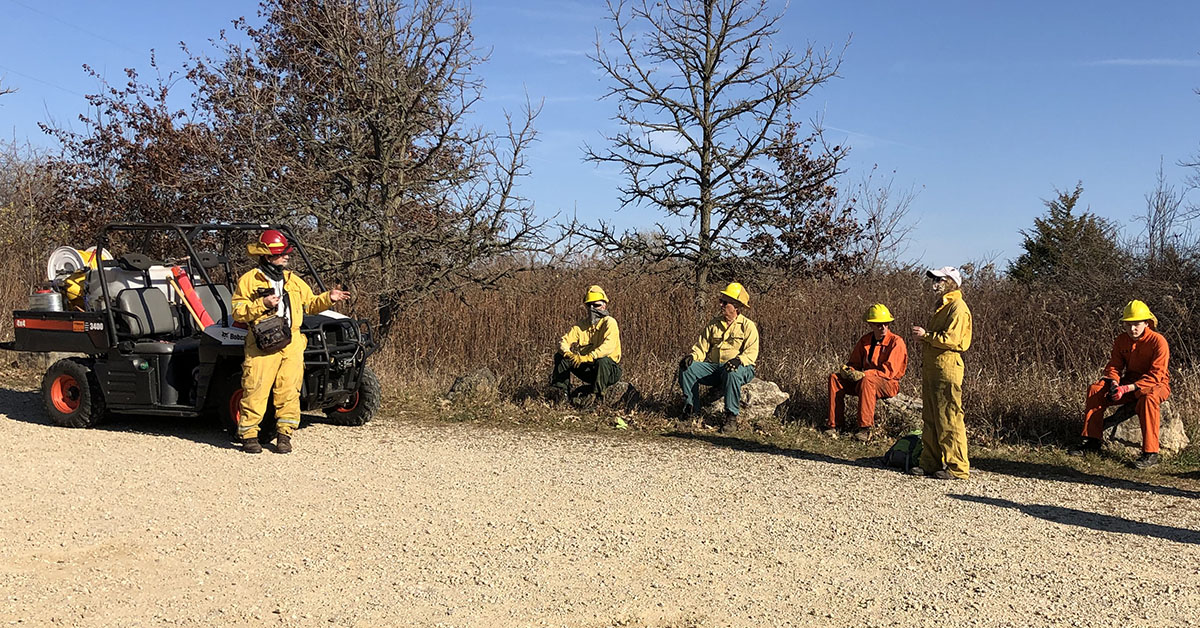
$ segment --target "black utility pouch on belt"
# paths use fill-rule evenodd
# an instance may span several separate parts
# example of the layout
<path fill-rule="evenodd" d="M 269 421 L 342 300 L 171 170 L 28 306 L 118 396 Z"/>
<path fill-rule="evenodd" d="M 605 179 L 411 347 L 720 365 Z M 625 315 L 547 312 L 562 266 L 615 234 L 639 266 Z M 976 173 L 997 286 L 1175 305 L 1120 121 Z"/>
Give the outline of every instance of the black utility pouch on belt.
<path fill-rule="evenodd" d="M 259 349 L 267 353 L 273 353 L 289 345 L 291 341 L 291 330 L 285 318 L 276 315 L 272 315 L 250 326 L 256 343 Z M 254 295 L 259 298 L 274 295 L 275 291 L 270 288 L 260 288 Z"/>
<path fill-rule="evenodd" d="M 252 328 L 256 343 L 259 349 L 267 353 L 273 353 L 289 345 L 291 341 L 291 330 L 285 318 L 273 315 L 254 324 Z"/>

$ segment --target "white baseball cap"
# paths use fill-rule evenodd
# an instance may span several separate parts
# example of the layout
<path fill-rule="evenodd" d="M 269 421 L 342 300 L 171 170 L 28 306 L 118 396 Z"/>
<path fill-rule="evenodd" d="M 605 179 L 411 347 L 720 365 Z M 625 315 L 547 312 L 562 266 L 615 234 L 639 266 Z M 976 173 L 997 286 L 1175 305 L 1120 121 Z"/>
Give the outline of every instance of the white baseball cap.
<path fill-rule="evenodd" d="M 934 278 L 948 278 L 954 281 L 957 287 L 962 287 L 962 277 L 960 271 L 954 267 L 947 266 L 936 269 L 929 269 L 927 272 L 927 276 Z"/>

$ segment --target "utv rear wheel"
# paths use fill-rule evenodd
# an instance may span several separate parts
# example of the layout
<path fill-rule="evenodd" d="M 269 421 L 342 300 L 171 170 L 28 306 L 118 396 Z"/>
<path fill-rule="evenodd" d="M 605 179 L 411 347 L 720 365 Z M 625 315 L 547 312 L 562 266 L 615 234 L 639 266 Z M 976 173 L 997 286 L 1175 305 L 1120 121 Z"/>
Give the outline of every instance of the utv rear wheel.
<path fill-rule="evenodd" d="M 364 366 L 359 387 L 344 404 L 325 409 L 324 411 L 330 423 L 339 425 L 356 426 L 362 425 L 369 421 L 378 410 L 381 404 L 382 394 L 381 385 L 377 377 L 369 367 Z"/>
<path fill-rule="evenodd" d="M 244 395 L 240 370 L 214 381 L 208 399 L 210 414 L 216 418 L 218 425 L 232 437 L 237 438 L 242 399 Z M 264 443 L 274 438 L 276 430 L 273 400 L 269 397 L 263 419 L 259 426 L 259 440 Z"/>
<path fill-rule="evenodd" d="M 80 428 L 93 426 L 101 420 L 105 411 L 105 404 L 98 380 L 88 361 L 73 358 L 59 360 L 49 368 L 42 381 L 42 393 L 45 408 L 52 422 L 59 426 Z"/>

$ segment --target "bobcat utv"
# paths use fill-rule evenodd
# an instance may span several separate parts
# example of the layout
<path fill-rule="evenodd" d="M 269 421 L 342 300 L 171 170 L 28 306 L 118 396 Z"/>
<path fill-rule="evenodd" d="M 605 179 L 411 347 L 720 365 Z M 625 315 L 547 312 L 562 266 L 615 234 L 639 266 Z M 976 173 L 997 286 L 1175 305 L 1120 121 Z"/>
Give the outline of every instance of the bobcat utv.
<path fill-rule="evenodd" d="M 29 352 L 63 352 L 84 355 L 55 361 L 43 377 L 41 390 L 46 410 L 54 424 L 70 427 L 89 427 L 102 420 L 107 413 L 184 417 L 211 416 L 227 429 L 235 431 L 242 397 L 241 371 L 246 330 L 232 321 L 231 295 L 238 276 L 228 258 L 245 259 L 242 242 L 265 229 L 279 229 L 293 243 L 303 266 L 291 266 L 319 292 L 326 289 L 299 240 L 287 226 L 251 224 L 110 224 L 101 231 L 95 248 L 72 261 L 53 256 L 48 271 L 53 289 L 31 295 L 31 309 L 13 311 L 15 340 L 0 344 L 1 349 Z M 376 348 L 369 323 L 329 311 L 303 318 L 301 330 L 308 339 L 300 406 L 307 411 L 322 410 L 332 424 L 361 425 L 371 418 L 381 404 L 381 384 L 365 362 Z M 141 253 L 127 252 L 113 260 L 104 258 L 114 239 L 156 241 L 160 250 L 176 250 L 179 257 L 156 261 Z M 273 429 L 271 403 L 262 428 Z M 226 255 L 233 245 L 243 255 Z"/>

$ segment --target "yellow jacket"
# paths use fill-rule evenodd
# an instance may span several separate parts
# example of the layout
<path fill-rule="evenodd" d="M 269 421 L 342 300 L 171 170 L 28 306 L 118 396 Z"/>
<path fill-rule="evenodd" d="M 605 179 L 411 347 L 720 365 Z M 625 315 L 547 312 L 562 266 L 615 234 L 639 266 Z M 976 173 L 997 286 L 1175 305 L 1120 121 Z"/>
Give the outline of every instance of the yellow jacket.
<path fill-rule="evenodd" d="M 237 322 L 251 325 L 275 312 L 276 308 L 268 308 L 264 302 L 265 297 L 256 297 L 257 292 L 262 288 L 273 289 L 272 284 L 262 271 L 256 268 L 247 272 L 240 277 L 232 298 L 233 319 Z M 288 296 L 291 315 L 291 326 L 294 335 L 300 329 L 305 314 L 315 314 L 331 308 L 333 304 L 328 291 L 315 295 L 306 282 L 293 272 L 284 270 L 284 290 Z M 249 337 L 246 345 L 253 344 Z"/>
<path fill-rule="evenodd" d="M 560 350 L 565 353 L 573 352 L 579 355 L 589 355 L 594 359 L 609 357 L 616 363 L 620 362 L 622 352 L 619 327 L 616 320 L 610 316 L 605 316 L 592 325 L 588 318 L 574 325 L 560 340 Z"/>
<path fill-rule="evenodd" d="M 959 290 L 946 293 L 942 298 L 942 304 L 932 317 L 927 325 L 927 333 L 922 339 L 924 343 L 923 354 L 923 362 L 930 363 L 948 352 L 960 353 L 969 350 L 972 340 L 972 315 Z"/>
<path fill-rule="evenodd" d="M 727 324 L 724 317 L 719 316 L 715 318 L 705 327 L 696 343 L 691 350 L 691 357 L 697 361 L 704 361 L 722 364 L 737 356 L 743 365 L 753 366 L 756 362 L 759 352 L 759 334 L 755 323 L 740 313 L 732 324 Z"/>

